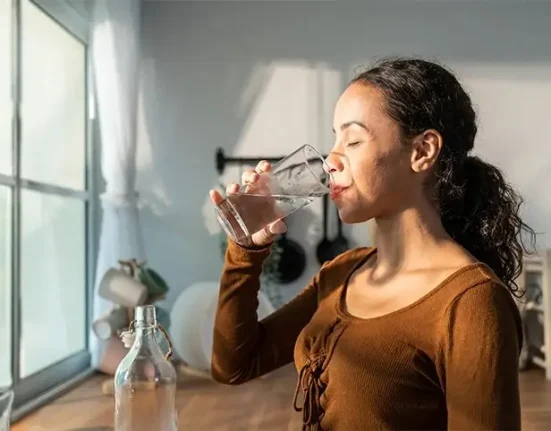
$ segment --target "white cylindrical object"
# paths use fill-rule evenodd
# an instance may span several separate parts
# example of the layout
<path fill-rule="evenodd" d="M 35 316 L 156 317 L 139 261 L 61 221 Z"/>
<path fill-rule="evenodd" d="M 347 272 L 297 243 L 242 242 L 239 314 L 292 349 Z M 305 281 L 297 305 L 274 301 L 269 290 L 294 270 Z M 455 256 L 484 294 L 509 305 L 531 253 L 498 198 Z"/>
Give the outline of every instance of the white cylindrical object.
<path fill-rule="evenodd" d="M 171 313 L 171 320 L 170 335 L 176 354 L 188 364 L 193 367 L 202 370 L 210 370 L 214 322 L 216 309 L 218 300 L 219 282 L 202 282 L 191 285 L 180 294 L 174 303 Z M 274 309 L 267 296 L 260 292 L 258 314 L 260 319 L 272 313 Z"/>
<path fill-rule="evenodd" d="M 218 282 L 198 282 L 184 289 L 176 299 L 172 308 L 171 313 L 170 337 L 176 354 L 183 360 L 192 367 L 203 370 L 208 370 L 208 364 L 205 363 L 200 341 L 202 322 L 213 298 L 217 298 L 219 286 Z"/>

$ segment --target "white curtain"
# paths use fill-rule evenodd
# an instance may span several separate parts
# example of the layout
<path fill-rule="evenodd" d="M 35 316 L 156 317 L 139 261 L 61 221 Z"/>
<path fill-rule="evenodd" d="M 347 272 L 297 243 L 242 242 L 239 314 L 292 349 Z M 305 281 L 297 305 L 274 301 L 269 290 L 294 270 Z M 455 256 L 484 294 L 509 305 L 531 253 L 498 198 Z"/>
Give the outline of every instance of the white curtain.
<path fill-rule="evenodd" d="M 116 266 L 119 259 L 135 258 L 140 260 L 145 258 L 137 205 L 138 196 L 135 188 L 136 166 L 136 128 L 137 102 L 140 56 L 141 0 L 95 0 L 92 4 L 91 46 L 97 99 L 97 107 L 102 147 L 101 169 L 106 185 L 105 193 L 101 194 L 102 218 L 94 291 L 93 320 L 108 311 L 113 305 L 97 295 L 98 285 L 106 271 L 112 266 Z M 90 331 L 92 364 L 96 369 L 102 356 L 105 344 Z"/>

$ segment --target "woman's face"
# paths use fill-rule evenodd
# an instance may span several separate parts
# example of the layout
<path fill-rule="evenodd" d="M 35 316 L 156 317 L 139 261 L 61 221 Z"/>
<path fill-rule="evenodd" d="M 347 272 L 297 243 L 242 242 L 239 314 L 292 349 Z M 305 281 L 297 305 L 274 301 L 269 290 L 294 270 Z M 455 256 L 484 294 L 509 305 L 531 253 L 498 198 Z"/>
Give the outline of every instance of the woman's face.
<path fill-rule="evenodd" d="M 349 86 L 338 100 L 334 113 L 334 122 L 335 144 L 327 160 L 329 166 L 333 172 L 334 184 L 331 196 L 339 210 L 340 217 L 346 223 L 361 223 L 373 218 L 388 217 L 411 205 L 419 196 L 422 186 L 412 167 L 412 148 L 400 142 L 400 133 L 397 125 L 384 110 L 383 94 L 374 87 L 356 83 Z"/>

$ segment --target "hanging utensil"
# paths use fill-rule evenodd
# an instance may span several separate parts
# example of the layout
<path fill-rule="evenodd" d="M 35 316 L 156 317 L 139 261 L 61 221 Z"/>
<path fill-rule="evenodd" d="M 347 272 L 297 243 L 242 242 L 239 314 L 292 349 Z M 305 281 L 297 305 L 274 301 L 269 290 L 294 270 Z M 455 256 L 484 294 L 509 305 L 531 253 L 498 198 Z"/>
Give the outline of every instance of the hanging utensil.
<path fill-rule="evenodd" d="M 327 214 L 328 196 L 324 195 L 322 200 L 323 210 L 323 235 L 322 239 L 318 244 L 316 251 L 317 259 L 321 266 L 327 261 L 332 260 L 331 243 L 327 235 L 328 216 Z"/>
<path fill-rule="evenodd" d="M 339 215 L 338 208 L 336 212 L 337 214 L 337 236 L 332 242 L 331 248 L 333 253 L 335 257 L 347 251 L 350 247 L 347 238 L 343 235 L 342 230 L 342 221 Z"/>
<path fill-rule="evenodd" d="M 277 240 L 277 245 L 281 250 L 279 258 L 276 265 L 274 277 L 278 283 L 287 284 L 297 280 L 303 273 L 306 267 L 306 254 L 304 248 L 296 241 L 289 238 L 286 231 Z"/>
<path fill-rule="evenodd" d="M 346 237 L 344 237 L 342 230 L 342 222 L 338 213 L 338 208 L 337 211 L 338 228 L 337 235 L 332 241 L 327 236 L 327 222 L 328 224 L 327 208 L 328 200 L 326 195 L 324 195 L 323 220 L 323 240 L 318 244 L 317 251 L 317 257 L 320 264 L 322 264 L 335 258 L 349 249 L 349 243 Z"/>

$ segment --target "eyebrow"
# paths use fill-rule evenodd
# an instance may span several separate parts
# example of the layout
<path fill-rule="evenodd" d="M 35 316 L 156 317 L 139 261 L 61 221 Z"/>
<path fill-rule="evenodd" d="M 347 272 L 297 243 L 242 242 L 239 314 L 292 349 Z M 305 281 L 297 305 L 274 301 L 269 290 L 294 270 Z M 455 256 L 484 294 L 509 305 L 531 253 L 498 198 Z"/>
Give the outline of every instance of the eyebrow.
<path fill-rule="evenodd" d="M 352 120 L 354 121 L 349 121 L 342 124 L 341 123 L 340 130 L 342 131 L 346 129 L 352 125 L 356 125 L 359 126 L 364 129 L 368 132 L 371 133 L 371 130 L 363 123 L 359 121 L 356 121 Z M 334 134 L 335 133 L 335 129 L 333 128 L 332 130 Z"/>

